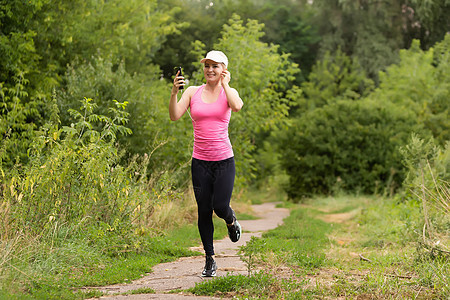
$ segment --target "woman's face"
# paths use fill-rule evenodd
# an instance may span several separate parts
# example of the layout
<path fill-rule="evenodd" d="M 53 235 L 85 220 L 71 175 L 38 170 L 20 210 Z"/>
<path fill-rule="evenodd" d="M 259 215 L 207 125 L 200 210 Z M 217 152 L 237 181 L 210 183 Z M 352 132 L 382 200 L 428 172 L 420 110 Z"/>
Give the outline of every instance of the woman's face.
<path fill-rule="evenodd" d="M 207 81 L 213 81 L 220 80 L 220 77 L 222 73 L 225 69 L 224 65 L 222 63 L 218 63 L 211 60 L 207 60 L 204 65 L 204 75 Z"/>

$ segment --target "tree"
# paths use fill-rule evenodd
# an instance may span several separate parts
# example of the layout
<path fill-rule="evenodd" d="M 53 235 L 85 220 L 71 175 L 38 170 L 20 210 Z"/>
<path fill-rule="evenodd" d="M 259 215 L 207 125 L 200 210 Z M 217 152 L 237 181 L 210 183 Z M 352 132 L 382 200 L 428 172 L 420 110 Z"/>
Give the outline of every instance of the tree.
<path fill-rule="evenodd" d="M 199 40 L 205 45 L 206 49 L 211 49 L 219 37 L 223 26 L 235 14 L 239 15 L 243 20 L 252 19 L 264 24 L 263 30 L 265 34 L 260 38 L 265 43 L 279 45 L 278 50 L 279 54 L 287 53 L 291 54 L 289 59 L 301 66 L 302 74 L 297 75 L 296 83 L 303 81 L 307 75 L 315 59 L 316 49 L 319 37 L 315 29 L 308 23 L 310 5 L 303 3 L 305 1 L 273 0 L 258 1 L 254 0 L 234 0 L 212 1 L 206 0 L 194 1 L 166 0 L 160 2 L 163 7 L 180 7 L 176 15 L 176 20 L 181 24 L 189 24 L 179 32 L 172 34 L 162 46 L 157 56 L 157 61 L 163 70 L 165 77 L 172 77 L 174 73 L 174 66 L 182 64 L 188 75 L 195 71 L 195 67 L 190 63 L 194 59 L 189 50 L 189 46 L 192 41 Z"/>
<path fill-rule="evenodd" d="M 387 101 L 392 102 L 406 110 L 410 110 L 414 112 L 416 122 L 424 125 L 432 134 L 436 140 L 436 142 L 442 146 L 450 139 L 450 117 L 449 119 L 450 105 L 448 99 L 450 99 L 449 77 L 450 35 L 447 35 L 443 41 L 426 51 L 421 50 L 419 41 L 414 41 L 410 49 L 400 51 L 400 62 L 388 67 L 385 72 L 380 73 L 380 87 L 369 97 L 381 101 Z"/>
<path fill-rule="evenodd" d="M 298 201 L 303 197 L 315 194 L 331 194 L 342 190 L 354 192 L 373 193 L 382 191 L 391 192 L 400 187 L 404 174 L 402 168 L 398 147 L 405 145 L 412 130 L 421 131 L 421 126 L 414 121 L 412 111 L 403 110 L 392 103 L 385 103 L 369 100 L 354 101 L 346 99 L 342 99 L 308 112 L 293 122 L 293 126 L 285 134 L 281 133 L 282 164 L 289 176 L 289 182 L 287 189 L 289 197 Z"/>
<path fill-rule="evenodd" d="M 311 6 L 305 1 L 278 0 L 274 1 L 256 1 L 260 7 L 257 15 L 252 17 L 265 24 L 264 30 L 266 34 L 263 38 L 263 41 L 279 45 L 279 53 L 289 53 L 291 60 L 300 66 L 301 72 L 294 83 L 299 84 L 307 79 L 316 59 L 320 38 L 317 31 L 317 27 L 312 24 L 311 20 L 313 13 Z"/>
<path fill-rule="evenodd" d="M 297 200 L 315 193 L 328 194 L 341 190 L 374 193 L 383 189 L 391 193 L 401 186 L 405 175 L 405 171 L 399 149 L 406 146 L 412 133 L 427 139 L 433 137 L 442 147 L 449 139 L 449 105 L 448 70 L 449 40 L 447 36 L 443 41 L 427 51 L 421 51 L 418 41 L 413 42 L 411 49 L 399 51 L 400 62 L 388 67 L 385 72 L 380 72 L 380 83 L 377 89 L 356 101 L 344 93 L 334 93 L 335 85 L 331 84 L 332 89 L 320 88 L 305 83 L 305 93 L 315 96 L 311 99 L 322 99 L 322 105 L 302 110 L 303 114 L 298 114 L 287 132 L 279 131 L 282 157 L 280 162 L 290 177 L 287 191 L 290 197 Z M 313 73 L 309 76 L 319 82 L 334 82 L 340 73 L 322 72 Z M 324 70 L 341 70 L 332 63 L 318 62 L 318 65 L 329 66 Z M 347 82 L 346 86 L 355 81 L 341 78 L 340 82 Z M 350 78 L 350 72 L 345 72 L 342 76 Z M 314 68 L 315 72 L 322 68 Z"/>
<path fill-rule="evenodd" d="M 0 34 L 0 54 L 2 58 L 0 65 L 0 84 L 2 101 L 0 105 L 0 131 L 5 162 L 11 161 L 18 157 L 23 161 L 27 159 L 26 152 L 34 131 L 44 124 L 49 115 L 53 91 L 57 89 L 65 89 L 65 72 L 68 65 L 95 63 L 98 57 L 109 58 L 113 69 L 119 67 L 123 61 L 128 73 L 149 74 L 149 78 L 160 78 L 159 69 L 153 65 L 154 56 L 167 35 L 177 31 L 180 26 L 173 22 L 172 16 L 176 10 L 161 11 L 157 6 L 156 0 L 110 1 L 48 1 L 44 0 L 24 1 L 0 1 L 0 22 L 2 26 Z M 80 92 L 77 99 L 71 98 L 71 103 L 60 103 L 63 112 L 65 107 L 72 107 L 85 96 Z"/>
<path fill-rule="evenodd" d="M 449 32 L 450 26 L 450 21 L 448 17 L 450 14 L 450 1 L 446 0 L 436 0 L 432 1 L 420 0 L 409 0 L 410 4 L 402 7 L 408 20 L 408 24 L 411 29 L 411 37 L 420 40 L 422 49 L 427 49 L 443 39 L 444 36 Z"/>
<path fill-rule="evenodd" d="M 372 91 L 374 85 L 373 81 L 367 78 L 363 70 L 357 60 L 351 58 L 338 49 L 333 55 L 327 51 L 322 60 L 316 62 L 312 69 L 308 81 L 303 83 L 301 87 L 304 95 L 298 99 L 299 105 L 298 109 L 301 114 L 306 110 L 311 110 L 333 102 L 337 99 L 341 98 L 354 99 L 360 99 Z"/>
<path fill-rule="evenodd" d="M 312 2 L 317 12 L 314 21 L 322 38 L 320 48 L 321 58 L 328 51 L 334 52 L 338 47 L 346 54 L 358 60 L 368 76 L 377 81 L 378 72 L 396 61 L 398 50 L 409 46 L 411 39 L 409 33 L 408 21 L 405 16 L 404 7 L 406 1 L 402 0 L 381 1 L 363 0 L 359 1 L 347 0 L 334 0 L 330 1 L 319 0 Z"/>
<path fill-rule="evenodd" d="M 43 124 L 42 112 L 47 108 L 45 99 L 50 97 L 50 88 L 55 87 L 56 74 L 47 69 L 41 69 L 40 60 L 41 56 L 35 43 L 36 32 L 32 26 L 34 15 L 39 12 L 48 1 L 0 1 L 0 8 L 0 64 L 0 130 L 1 148 L 0 161 L 9 166 L 13 163 L 27 161 L 26 151 L 37 127 Z"/>

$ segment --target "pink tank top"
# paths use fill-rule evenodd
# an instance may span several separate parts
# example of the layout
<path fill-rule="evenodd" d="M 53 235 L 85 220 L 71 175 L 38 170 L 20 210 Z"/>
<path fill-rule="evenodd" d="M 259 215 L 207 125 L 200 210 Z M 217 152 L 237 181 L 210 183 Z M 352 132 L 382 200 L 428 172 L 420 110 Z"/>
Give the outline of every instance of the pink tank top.
<path fill-rule="evenodd" d="M 228 133 L 228 127 L 231 115 L 231 109 L 228 104 L 227 98 L 224 90 L 222 89 L 217 100 L 212 103 L 206 103 L 200 98 L 205 85 L 201 85 L 198 89 L 190 101 L 190 108 L 194 132 L 194 142 L 193 157 L 197 159 L 209 161 L 218 161 L 233 157 L 233 152 Z"/>

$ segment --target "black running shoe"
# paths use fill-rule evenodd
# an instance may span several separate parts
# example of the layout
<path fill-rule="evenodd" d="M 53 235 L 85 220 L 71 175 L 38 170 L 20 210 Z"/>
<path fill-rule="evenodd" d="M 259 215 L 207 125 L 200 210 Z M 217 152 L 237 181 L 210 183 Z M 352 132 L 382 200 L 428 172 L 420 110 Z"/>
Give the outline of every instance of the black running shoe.
<path fill-rule="evenodd" d="M 239 241 L 241 234 L 241 226 L 237 220 L 235 214 L 233 210 L 233 220 L 234 220 L 232 224 L 227 224 L 228 232 L 229 237 L 232 242 L 236 242 Z"/>
<path fill-rule="evenodd" d="M 206 261 L 204 269 L 202 272 L 202 276 L 205 277 L 212 277 L 216 276 L 217 265 L 212 256 L 206 256 Z"/>

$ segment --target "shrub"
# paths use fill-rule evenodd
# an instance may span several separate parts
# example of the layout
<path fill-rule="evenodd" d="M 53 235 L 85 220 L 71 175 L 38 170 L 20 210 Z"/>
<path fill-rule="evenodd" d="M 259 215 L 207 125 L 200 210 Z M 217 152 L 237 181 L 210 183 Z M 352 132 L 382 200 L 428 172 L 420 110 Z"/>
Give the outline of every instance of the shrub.
<path fill-rule="evenodd" d="M 390 103 L 380 103 L 368 100 L 355 101 L 349 100 L 340 100 L 307 113 L 295 121 L 293 125 L 284 136 L 282 163 L 290 176 L 290 180 L 287 189 L 289 197 L 297 200 L 312 194 L 327 194 L 339 189 L 369 193 L 376 192 L 380 185 L 389 188 L 398 188 L 403 180 L 403 174 L 401 162 L 397 148 L 405 145 L 410 131 L 415 129 L 420 130 L 408 111 L 400 110 Z"/>
<path fill-rule="evenodd" d="M 331 83 L 327 86 L 309 83 L 302 85 L 310 98 L 301 100 L 299 107 L 305 111 L 292 121 L 293 126 L 285 133 L 279 132 L 283 145 L 281 162 L 290 179 L 287 189 L 288 195 L 294 199 L 313 194 L 324 194 L 331 193 L 340 189 L 368 193 L 378 192 L 380 188 L 391 194 L 399 188 L 405 176 L 405 169 L 401 162 L 400 148 L 407 144 L 409 135 L 414 132 L 423 137 L 434 137 L 438 145 L 444 145 L 449 135 L 449 104 L 448 71 L 448 63 L 450 35 L 434 48 L 425 52 L 420 49 L 418 42 L 414 42 L 410 49 L 400 51 L 400 63 L 387 68 L 386 72 L 380 73 L 380 87 L 361 100 L 354 87 L 348 84 L 355 75 L 361 82 L 365 82 L 357 72 L 332 72 L 327 70 L 339 70 L 348 65 L 348 60 L 338 58 L 336 66 L 323 64 L 313 70 L 311 75 L 314 80 L 323 79 Z"/>
<path fill-rule="evenodd" d="M 126 103 L 115 102 L 115 108 L 110 109 L 111 117 L 93 114 L 95 106 L 91 99 L 85 98 L 82 102 L 83 113 L 72 109 L 71 113 L 78 122 L 69 127 L 58 129 L 56 125 L 49 124 L 43 127 L 41 133 L 35 140 L 32 147 L 29 151 L 30 163 L 24 166 L 19 165 L 9 171 L 1 169 L 3 187 L 0 191 L 5 209 L 0 211 L 3 215 L 2 230 L 2 238 L 6 239 L 17 231 L 24 230 L 30 234 L 41 235 L 68 224 L 76 224 L 73 234 L 89 225 L 94 225 L 105 230 L 101 232 L 123 229 L 129 230 L 131 224 L 151 202 L 152 196 L 141 181 L 146 180 L 146 171 L 135 161 L 125 167 L 119 164 L 121 156 L 115 143 L 118 134 L 130 134 L 130 130 L 124 126 L 127 122 Z M 100 131 L 94 130 L 94 124 L 102 126 Z"/>

